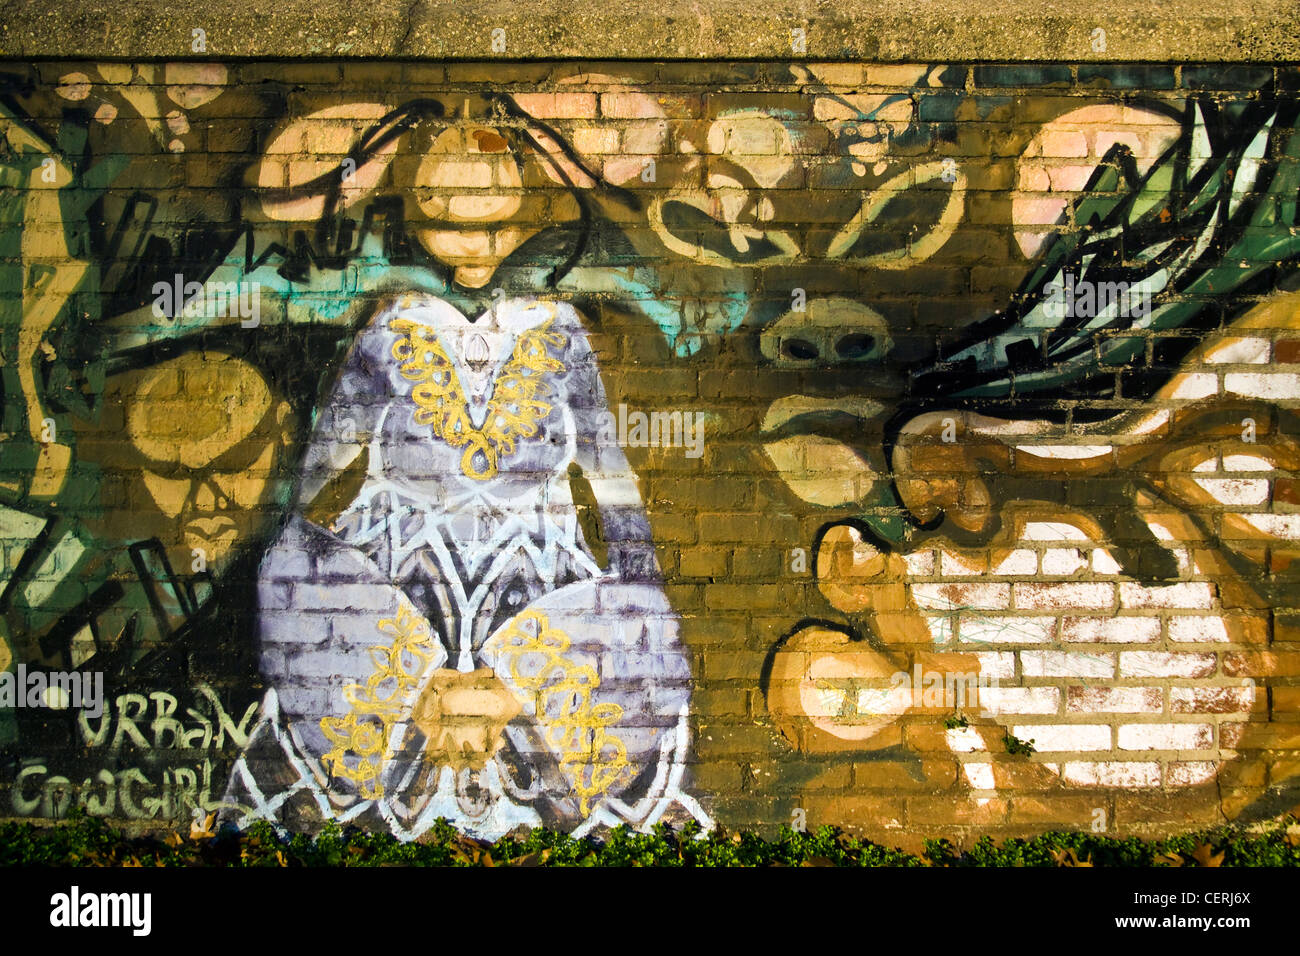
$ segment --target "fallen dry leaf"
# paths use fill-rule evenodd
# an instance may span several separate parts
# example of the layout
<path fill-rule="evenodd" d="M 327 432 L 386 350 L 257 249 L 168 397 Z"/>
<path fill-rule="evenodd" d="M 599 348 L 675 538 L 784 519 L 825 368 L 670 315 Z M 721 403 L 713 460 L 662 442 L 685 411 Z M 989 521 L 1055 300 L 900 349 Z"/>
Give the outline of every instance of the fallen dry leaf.
<path fill-rule="evenodd" d="M 1080 860 L 1076 852 L 1073 848 L 1067 848 L 1063 850 L 1055 850 L 1050 852 L 1058 866 L 1069 867 L 1094 867 L 1089 858 Z"/>
<path fill-rule="evenodd" d="M 1199 865 L 1205 867 L 1220 867 L 1227 851 L 1222 851 L 1215 855 L 1212 844 L 1206 843 L 1200 846 L 1194 851 L 1192 855 Z"/>

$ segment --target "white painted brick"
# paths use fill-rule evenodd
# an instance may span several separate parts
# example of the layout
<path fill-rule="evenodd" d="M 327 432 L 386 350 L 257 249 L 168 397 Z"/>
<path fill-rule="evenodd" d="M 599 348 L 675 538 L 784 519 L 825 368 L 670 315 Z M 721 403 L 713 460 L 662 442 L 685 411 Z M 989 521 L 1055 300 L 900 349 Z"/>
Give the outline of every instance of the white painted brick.
<path fill-rule="evenodd" d="M 1258 513 L 1254 514 L 1240 514 L 1242 518 L 1266 534 L 1293 540 L 1300 539 L 1300 515 L 1271 514 Z"/>
<path fill-rule="evenodd" d="M 264 610 L 286 610 L 294 608 L 295 604 L 294 599 L 293 586 L 290 582 L 274 581 L 260 582 L 258 594 L 260 607 Z"/>
<path fill-rule="evenodd" d="M 1122 607 L 1139 609 L 1146 608 L 1209 609 L 1214 605 L 1214 588 L 1208 582 L 1187 582 L 1152 588 L 1133 582 L 1124 582 L 1119 586 Z"/>
<path fill-rule="evenodd" d="M 1099 549 L 1093 549 L 1091 553 L 1092 561 L 1092 569 L 1095 574 L 1116 575 L 1123 573 L 1123 569 L 1109 552 Z"/>
<path fill-rule="evenodd" d="M 1170 700 L 1171 710 L 1176 713 L 1192 713 L 1208 711 L 1219 713 L 1244 713 L 1250 711 L 1255 699 L 1255 690 L 1250 687 L 1176 687 L 1170 689 Z"/>
<path fill-rule="evenodd" d="M 1066 762 L 1062 770 L 1062 777 L 1067 783 L 1078 786 L 1088 786 L 1126 788 L 1143 788 L 1158 787 L 1161 781 L 1160 764 L 1146 761 L 1090 761 L 1086 762 Z"/>
<path fill-rule="evenodd" d="M 1228 339 L 1221 345 L 1208 351 L 1204 358 L 1205 364 L 1267 364 L 1270 351 L 1270 340 L 1262 337 L 1241 337 Z"/>
<path fill-rule="evenodd" d="M 1200 399 L 1215 395 L 1218 391 L 1218 378 L 1216 374 L 1210 373 L 1192 373 L 1178 376 L 1175 388 L 1170 397 L 1176 399 Z"/>
<path fill-rule="evenodd" d="M 1210 642 L 1227 642 L 1229 638 L 1226 625 L 1221 617 L 1213 616 L 1176 615 L 1169 618 L 1167 624 L 1169 641 L 1181 643 Z"/>
<path fill-rule="evenodd" d="M 986 747 L 983 738 L 974 727 L 945 729 L 945 740 L 952 751 L 958 753 L 967 753 L 985 751 Z"/>
<path fill-rule="evenodd" d="M 301 650 L 287 654 L 287 668 L 295 675 L 302 677 L 311 677 L 332 678 L 340 675 L 340 670 L 350 662 L 340 660 L 340 656 L 335 649 L 318 650 Z M 355 679 L 359 674 L 353 673 L 351 676 Z"/>
<path fill-rule="evenodd" d="M 990 790 L 995 789 L 995 783 L 992 764 L 985 762 L 968 762 L 963 765 L 963 771 L 971 788 L 979 790 Z"/>
<path fill-rule="evenodd" d="M 975 654 L 980 664 L 980 672 L 998 680 L 1009 680 L 1015 677 L 1015 653 L 1009 652 L 980 652 Z"/>
<path fill-rule="evenodd" d="M 1086 567 L 1088 563 L 1081 552 L 1077 549 L 1050 548 L 1042 554 L 1042 574 L 1062 576 L 1070 575 Z"/>
<path fill-rule="evenodd" d="M 1022 536 L 1022 540 L 1029 541 L 1056 541 L 1069 540 L 1084 541 L 1088 540 L 1088 535 L 1080 528 L 1063 520 L 1056 522 L 1026 522 Z"/>
<path fill-rule="evenodd" d="M 1067 713 L 1158 713 L 1163 711 L 1164 691 L 1160 688 L 1130 687 L 1069 687 L 1067 693 Z"/>
<path fill-rule="evenodd" d="M 1062 582 L 1045 584 L 1039 583 L 1016 584 L 1014 588 L 1016 608 L 1022 609 L 1047 610 L 1094 609 L 1107 609 L 1114 606 L 1115 586 L 1110 582 L 1098 583 Z"/>
<path fill-rule="evenodd" d="M 1224 378 L 1225 391 L 1250 397 L 1270 399 L 1284 399 L 1293 398 L 1300 394 L 1300 377 L 1293 373 L 1227 373 Z"/>
<path fill-rule="evenodd" d="M 1078 724 L 1054 724 L 1050 725 L 1016 725 L 1011 732 L 1016 738 L 1032 742 L 1038 752 L 1077 752 L 1110 750 L 1112 746 L 1111 727 L 1104 725 Z"/>
<path fill-rule="evenodd" d="M 1228 505 L 1247 506 L 1264 504 L 1268 501 L 1271 490 L 1271 482 L 1266 479 L 1226 478 L 1206 479 L 1198 478 L 1195 482 L 1221 503 Z"/>
<path fill-rule="evenodd" d="M 988 617 L 963 615 L 958 617 L 958 633 L 960 641 L 971 643 L 1007 643 L 1022 644 L 1045 643 L 1054 639 L 1057 619 L 1053 617 Z"/>
<path fill-rule="evenodd" d="M 992 574 L 1006 576 L 1033 575 L 1038 573 L 1038 554 L 1033 549 L 1015 549 L 993 570 Z"/>
<path fill-rule="evenodd" d="M 1215 654 L 1180 652 L 1133 651 L 1120 653 L 1120 676 L 1125 677 L 1180 677 L 1187 678 L 1204 677 L 1214 673 L 1216 664 Z"/>
<path fill-rule="evenodd" d="M 1223 456 L 1223 471 L 1231 473 L 1242 472 L 1272 472 L 1276 466 L 1267 459 L 1256 455 L 1238 454 L 1232 454 Z"/>
<path fill-rule="evenodd" d="M 980 691 L 980 700 L 982 709 L 992 715 L 1006 714 L 1021 715 L 1033 715 L 1054 714 L 1059 712 L 1061 696 L 1061 689 L 1054 687 L 991 687 Z"/>
<path fill-rule="evenodd" d="M 1019 651 L 1022 673 L 1027 677 L 1089 677 L 1108 678 L 1114 676 L 1115 664 L 1111 655 L 1053 651 Z"/>
<path fill-rule="evenodd" d="M 275 580 L 308 580 L 312 575 L 312 563 L 310 554 L 301 548 L 277 547 L 271 552 L 263 567 L 262 575 L 264 579 Z"/>
<path fill-rule="evenodd" d="M 394 613 L 397 602 L 392 588 L 364 582 L 357 583 L 299 584 L 295 593 L 296 603 L 301 607 L 309 607 L 346 612 L 364 611 Z"/>
<path fill-rule="evenodd" d="M 1161 620 L 1155 617 L 1117 616 L 1113 617 L 1067 617 L 1062 620 L 1061 638 L 1066 643 L 1153 643 L 1159 640 L 1161 631 Z"/>
<path fill-rule="evenodd" d="M 954 618 L 950 615 L 923 615 L 923 619 L 931 633 L 933 643 L 941 645 L 948 644 L 952 639 L 955 627 Z"/>
<path fill-rule="evenodd" d="M 985 574 L 986 570 L 983 566 L 969 564 L 959 556 L 947 551 L 940 551 L 940 576 L 945 577 L 966 577 Z"/>
<path fill-rule="evenodd" d="M 1119 748 L 1125 750 L 1168 750 L 1179 751 L 1212 748 L 1213 737 L 1211 724 L 1179 724 L 1127 724 L 1119 728 Z"/>
<path fill-rule="evenodd" d="M 1217 763 L 1209 761 L 1186 761 L 1182 762 L 1171 762 L 1166 769 L 1165 781 L 1168 786 L 1192 786 L 1207 782 L 1213 779 L 1217 770 Z"/>
<path fill-rule="evenodd" d="M 1010 604 L 1011 586 L 1006 584 L 946 584 L 915 584 L 911 586 L 912 595 L 921 608 L 930 610 L 967 609 L 1000 610 L 1008 608 Z"/>
<path fill-rule="evenodd" d="M 909 575 L 921 577 L 931 576 L 934 572 L 934 552 L 927 550 L 908 552 L 904 557 Z"/>

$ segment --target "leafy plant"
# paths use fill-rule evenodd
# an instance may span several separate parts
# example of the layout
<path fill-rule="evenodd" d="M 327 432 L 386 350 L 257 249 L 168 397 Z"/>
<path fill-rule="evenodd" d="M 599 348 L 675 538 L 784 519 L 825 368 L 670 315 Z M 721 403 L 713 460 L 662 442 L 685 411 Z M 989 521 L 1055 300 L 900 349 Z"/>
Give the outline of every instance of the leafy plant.
<path fill-rule="evenodd" d="M 608 831 L 603 840 L 573 837 L 545 829 L 518 832 L 491 843 L 468 836 L 441 820 L 417 842 L 404 843 L 387 834 L 328 824 L 314 835 L 279 832 L 267 822 L 256 823 L 242 831 L 229 826 L 217 828 L 206 818 L 196 826 L 155 836 L 129 838 L 100 819 L 77 812 L 60 824 L 46 827 L 24 822 L 0 822 L 0 866 L 128 866 L 321 867 L 401 865 L 409 866 L 632 867 L 869 867 L 886 866 L 997 867 L 1300 866 L 1300 826 L 1289 817 L 1260 832 L 1221 828 L 1146 842 L 1136 837 L 1117 839 L 1084 832 L 1049 832 L 1030 839 L 1010 838 L 999 844 L 986 835 L 964 851 L 946 840 L 928 840 L 919 855 L 885 847 L 829 827 L 803 833 L 784 826 L 774 840 L 719 828 L 707 834 L 694 822 L 677 831 L 661 824 L 648 834 L 621 827 Z"/>
<path fill-rule="evenodd" d="M 1008 753 L 1028 756 L 1036 752 L 1036 749 L 1031 742 L 1022 740 L 1007 732 L 1004 734 L 1004 743 Z"/>

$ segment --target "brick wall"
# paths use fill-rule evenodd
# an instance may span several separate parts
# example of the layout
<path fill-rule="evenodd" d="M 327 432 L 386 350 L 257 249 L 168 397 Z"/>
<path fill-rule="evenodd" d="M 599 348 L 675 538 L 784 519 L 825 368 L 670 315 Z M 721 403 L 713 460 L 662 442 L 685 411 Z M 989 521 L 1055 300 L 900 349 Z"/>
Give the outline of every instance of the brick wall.
<path fill-rule="evenodd" d="M 1068 827 L 1135 835 L 1273 818 L 1295 806 L 1300 657 L 1296 611 L 1300 383 L 1299 72 L 1260 66 L 761 63 L 46 63 L 0 67 L 4 423 L 0 491 L 3 813 L 56 818 L 77 802 L 94 814 L 160 825 L 202 810 L 310 829 L 333 817 L 415 838 L 441 816 L 483 836 L 541 823 L 581 833 L 616 824 L 841 825 L 891 843 Z"/>

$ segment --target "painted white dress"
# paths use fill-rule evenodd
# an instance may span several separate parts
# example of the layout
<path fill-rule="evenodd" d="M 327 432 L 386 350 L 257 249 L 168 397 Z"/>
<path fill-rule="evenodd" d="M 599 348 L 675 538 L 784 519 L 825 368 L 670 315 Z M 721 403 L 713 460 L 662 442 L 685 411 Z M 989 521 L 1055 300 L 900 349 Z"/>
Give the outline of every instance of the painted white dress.
<path fill-rule="evenodd" d="M 440 299 L 406 300 L 378 313 L 355 343 L 308 444 L 298 506 L 263 562 L 259 578 L 261 668 L 267 687 L 261 718 L 231 775 L 226 818 L 242 824 L 260 816 L 296 828 L 329 820 L 385 825 L 400 839 L 415 839 L 441 816 L 474 835 L 492 839 L 520 825 L 546 825 L 582 834 L 599 823 L 647 828 L 660 820 L 712 822 L 684 786 L 690 670 L 660 576 L 636 481 L 610 432 L 607 406 L 594 357 L 577 313 L 568 304 L 519 300 L 500 303 L 473 323 Z M 490 668 L 517 703 L 492 756 L 472 767 L 441 759 L 412 714 L 440 668 L 468 673 Z M 328 529 L 306 519 L 307 505 L 348 467 L 365 467 L 360 490 Z M 595 550 L 585 538 L 574 487 L 594 492 L 603 540 Z"/>

